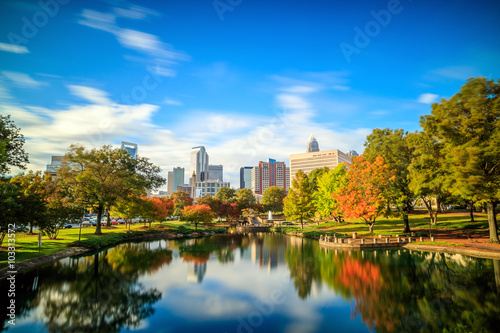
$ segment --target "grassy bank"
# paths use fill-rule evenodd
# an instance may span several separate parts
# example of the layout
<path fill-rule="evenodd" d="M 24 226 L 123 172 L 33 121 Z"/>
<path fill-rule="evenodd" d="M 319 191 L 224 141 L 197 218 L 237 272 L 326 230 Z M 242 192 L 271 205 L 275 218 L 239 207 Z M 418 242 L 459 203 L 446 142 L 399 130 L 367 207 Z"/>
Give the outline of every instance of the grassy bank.
<path fill-rule="evenodd" d="M 150 230 L 149 225 L 139 224 L 131 225 L 130 232 L 127 225 L 119 225 L 101 229 L 104 235 L 95 235 L 95 227 L 86 227 L 81 229 L 81 240 L 79 243 L 79 228 L 61 229 L 56 240 L 51 240 L 46 237 L 42 237 L 42 245 L 39 254 L 39 248 L 37 244 L 38 238 L 38 234 L 17 233 L 15 238 L 16 244 L 16 262 L 36 257 L 40 255 L 48 255 L 65 249 L 69 246 L 81 246 L 94 249 L 115 244 L 125 240 L 131 237 L 151 232 L 173 231 L 184 234 L 194 232 L 194 226 L 178 221 L 171 221 L 159 223 L 157 222 L 152 223 Z M 7 237 L 3 244 L 4 248 L 0 252 L 0 268 L 6 267 L 7 261 Z M 198 226 L 198 231 L 211 230 L 217 231 L 219 229 Z"/>

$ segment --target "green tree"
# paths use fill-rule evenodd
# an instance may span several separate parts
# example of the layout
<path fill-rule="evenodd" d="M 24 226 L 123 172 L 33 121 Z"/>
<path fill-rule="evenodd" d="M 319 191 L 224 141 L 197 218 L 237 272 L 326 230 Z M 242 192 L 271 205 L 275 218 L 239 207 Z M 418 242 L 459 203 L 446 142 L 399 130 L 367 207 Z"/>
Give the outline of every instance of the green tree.
<path fill-rule="evenodd" d="M 317 191 L 313 193 L 315 207 L 322 217 L 327 218 L 333 214 L 337 215 L 341 215 L 341 212 L 338 208 L 338 202 L 335 200 L 334 195 L 340 193 L 345 185 L 347 169 L 345 164 L 341 163 L 333 170 L 329 170 L 323 173 L 319 178 L 317 182 Z"/>
<path fill-rule="evenodd" d="M 246 188 L 242 188 L 237 191 L 236 195 L 238 207 L 241 210 L 248 208 L 250 208 L 253 204 L 257 203 L 254 195 L 251 189 Z"/>
<path fill-rule="evenodd" d="M 186 192 L 180 191 L 176 191 L 170 195 L 170 199 L 173 200 L 174 204 L 173 215 L 176 216 L 180 216 L 181 214 L 182 209 L 186 206 L 192 205 L 193 201 L 193 197 L 192 199 Z"/>
<path fill-rule="evenodd" d="M 284 189 L 276 186 L 271 186 L 266 189 L 263 194 L 261 203 L 263 204 L 266 211 L 279 212 L 283 212 L 283 201 L 286 196 Z"/>
<path fill-rule="evenodd" d="M 87 150 L 82 146 L 73 145 L 65 156 L 64 160 L 58 170 L 58 177 L 60 185 L 71 190 L 77 203 L 83 206 L 92 208 L 97 214 L 97 221 L 96 234 L 101 234 L 101 218 L 105 207 L 111 207 L 116 204 L 119 199 L 125 198 L 132 194 L 140 195 L 145 193 L 147 189 L 154 190 L 166 182 L 160 175 L 161 168 L 152 164 L 146 157 L 139 157 L 133 158 L 126 150 L 109 146 L 104 146 L 98 149 Z"/>
<path fill-rule="evenodd" d="M 182 220 L 186 222 L 191 222 L 195 224 L 195 230 L 197 230 L 197 225 L 200 223 L 211 223 L 214 215 L 209 206 L 205 205 L 196 204 L 196 205 L 187 206 L 182 210 L 181 215 Z"/>
<path fill-rule="evenodd" d="M 19 187 L 9 182 L 8 179 L 0 178 L 0 247 L 9 229 L 13 229 L 14 227 L 20 227 L 27 224 L 25 217 L 26 210 L 22 207 L 25 200 L 25 195 Z"/>
<path fill-rule="evenodd" d="M 409 219 L 409 214 L 413 208 L 416 202 L 416 197 L 409 185 L 410 181 L 409 172 L 408 168 L 412 161 L 413 157 L 413 148 L 409 145 L 408 133 L 401 129 L 396 130 L 386 129 L 374 129 L 372 133 L 367 138 L 365 145 L 366 148 L 363 154 L 364 158 L 373 163 L 378 156 L 382 157 L 384 161 L 390 169 L 395 171 L 395 179 L 390 190 L 391 194 L 389 199 L 389 203 L 396 207 L 396 215 L 403 219 L 404 227 L 404 233 L 410 232 Z"/>
<path fill-rule="evenodd" d="M 310 187 L 314 193 L 317 190 L 318 186 L 318 181 L 319 179 L 322 175 L 330 170 L 327 166 L 321 168 L 317 168 L 313 170 L 307 175 Z"/>
<path fill-rule="evenodd" d="M 50 222 L 47 215 L 45 184 L 44 183 L 41 171 L 28 171 L 30 172 L 18 174 L 9 181 L 16 185 L 23 193 L 25 197 L 23 201 L 23 209 L 27 213 L 23 214 L 30 226 L 29 233 L 33 234 L 33 227 L 36 226 L 42 230 L 47 227 Z"/>
<path fill-rule="evenodd" d="M 444 146 L 446 167 L 449 171 L 455 188 L 466 197 L 472 197 L 487 205 L 490 241 L 499 243 L 496 217 L 494 211 L 500 197 L 500 80 L 496 82 L 482 77 L 469 79 L 465 85 L 461 87 L 460 91 L 449 99 L 442 99 L 440 103 L 433 103 L 431 115 L 421 117 L 421 125 L 427 133 L 432 133 Z"/>
<path fill-rule="evenodd" d="M 224 187 L 223 187 L 219 189 L 215 197 L 220 200 L 225 201 L 231 202 L 231 203 L 236 201 L 235 194 L 236 196 L 236 192 L 234 188 Z"/>
<path fill-rule="evenodd" d="M 310 220 L 314 216 L 315 210 L 312 191 L 309 184 L 307 176 L 302 170 L 299 170 L 292 181 L 292 187 L 289 191 L 284 204 L 284 213 L 287 220 L 299 220 L 303 230 L 303 224 L 304 220 Z"/>
<path fill-rule="evenodd" d="M 11 166 L 17 167 L 21 169 L 26 169 L 25 164 L 28 163 L 28 155 L 24 150 L 23 146 L 25 142 L 24 137 L 11 119 L 9 115 L 0 115 L 0 175 L 9 173 Z"/>

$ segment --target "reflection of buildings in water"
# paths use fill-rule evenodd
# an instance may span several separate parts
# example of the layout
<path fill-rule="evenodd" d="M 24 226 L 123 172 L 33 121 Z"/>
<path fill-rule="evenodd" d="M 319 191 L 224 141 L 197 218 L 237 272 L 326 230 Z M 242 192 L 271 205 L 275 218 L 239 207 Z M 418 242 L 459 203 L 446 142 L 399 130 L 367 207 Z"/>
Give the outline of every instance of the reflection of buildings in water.
<path fill-rule="evenodd" d="M 207 268 L 207 264 L 208 263 L 205 262 L 201 263 L 190 263 L 188 266 L 187 281 L 201 283 L 206 272 Z"/>
<path fill-rule="evenodd" d="M 287 240 L 285 237 L 283 242 L 274 243 L 266 242 L 266 238 L 267 240 L 272 239 L 263 235 L 255 235 L 258 237 L 252 237 L 250 240 L 250 245 L 251 259 L 253 263 L 258 263 L 259 267 L 268 267 L 269 272 L 273 269 L 277 268 L 279 264 L 285 264 L 285 255 Z"/>

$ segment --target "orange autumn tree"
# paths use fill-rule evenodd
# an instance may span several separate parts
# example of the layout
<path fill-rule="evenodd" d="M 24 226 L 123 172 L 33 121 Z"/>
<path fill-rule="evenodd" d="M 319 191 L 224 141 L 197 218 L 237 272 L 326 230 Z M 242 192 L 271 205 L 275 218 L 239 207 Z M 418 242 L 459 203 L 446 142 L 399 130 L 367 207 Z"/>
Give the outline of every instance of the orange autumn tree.
<path fill-rule="evenodd" d="M 171 199 L 153 197 L 148 199 L 152 202 L 152 215 L 153 219 L 159 221 L 160 223 L 173 213 L 174 209 L 174 201 Z"/>
<path fill-rule="evenodd" d="M 388 202 L 388 189 L 390 182 L 394 180 L 394 173 L 384 161 L 382 157 L 377 157 L 373 163 L 364 159 L 362 156 L 354 158 L 347 175 L 347 184 L 341 193 L 333 193 L 332 196 L 338 201 L 340 209 L 343 212 L 345 217 L 354 219 L 361 218 L 369 227 L 369 232 L 373 234 L 373 227 L 377 218 L 381 215 L 385 213 Z"/>
<path fill-rule="evenodd" d="M 181 217 L 183 221 L 187 222 L 191 222 L 195 224 L 195 230 L 197 230 L 197 225 L 200 223 L 208 223 L 212 222 L 214 215 L 209 205 L 201 204 L 195 204 L 197 205 L 192 205 L 184 207 L 181 212 Z"/>

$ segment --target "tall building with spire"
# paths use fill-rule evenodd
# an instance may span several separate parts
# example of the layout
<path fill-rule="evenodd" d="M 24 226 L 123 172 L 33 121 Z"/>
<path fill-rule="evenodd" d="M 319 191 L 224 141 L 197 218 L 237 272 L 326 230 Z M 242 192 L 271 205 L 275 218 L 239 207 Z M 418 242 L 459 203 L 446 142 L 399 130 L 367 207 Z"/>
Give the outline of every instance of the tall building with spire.
<path fill-rule="evenodd" d="M 195 174 L 196 176 L 195 183 L 190 183 L 191 186 L 195 186 L 196 181 L 204 181 L 209 179 L 209 157 L 204 146 L 198 146 L 192 148 L 191 154 L 190 167 L 190 175 Z"/>
<path fill-rule="evenodd" d="M 311 134 L 308 141 L 306 153 L 314 152 L 318 152 L 319 150 L 319 146 L 318 142 L 314 136 L 315 135 Z"/>
<path fill-rule="evenodd" d="M 121 149 L 127 150 L 133 158 L 137 158 L 138 152 L 138 145 L 134 143 L 123 141 L 121 141 Z"/>

